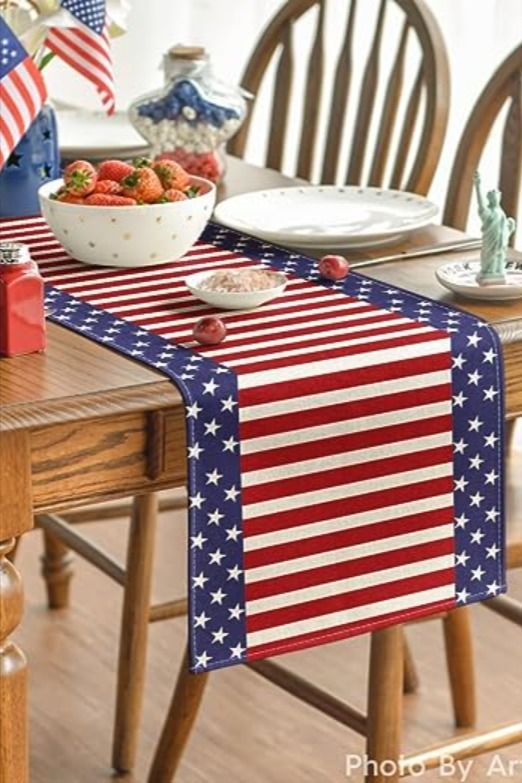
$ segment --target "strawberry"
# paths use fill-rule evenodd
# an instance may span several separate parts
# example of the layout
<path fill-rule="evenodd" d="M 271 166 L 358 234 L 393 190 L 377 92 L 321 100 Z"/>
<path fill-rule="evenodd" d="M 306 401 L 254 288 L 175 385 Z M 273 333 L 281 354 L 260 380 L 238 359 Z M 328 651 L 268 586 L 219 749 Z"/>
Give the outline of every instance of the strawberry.
<path fill-rule="evenodd" d="M 181 191 L 174 188 L 170 188 L 164 192 L 160 200 L 161 203 L 168 202 L 175 202 L 189 199 L 187 195 Z"/>
<path fill-rule="evenodd" d="M 87 197 L 83 203 L 90 206 L 109 206 L 113 207 L 122 206 L 133 206 L 138 203 L 135 199 L 118 195 L 103 193 L 93 193 Z"/>
<path fill-rule="evenodd" d="M 86 202 L 83 197 L 73 195 L 65 189 L 57 195 L 56 200 L 62 203 L 74 204 L 78 204 L 82 205 Z"/>
<path fill-rule="evenodd" d="M 69 164 L 64 171 L 64 181 L 69 193 L 74 196 L 85 196 L 93 192 L 97 179 L 97 173 L 94 167 L 88 161 L 78 160 Z"/>
<path fill-rule="evenodd" d="M 163 187 L 157 175 L 150 167 L 135 168 L 132 173 L 123 178 L 121 182 L 123 189 L 123 195 L 132 198 L 141 203 L 152 203 L 160 199 L 163 193 Z"/>
<path fill-rule="evenodd" d="M 134 168 L 152 167 L 153 161 L 146 157 L 140 156 L 134 158 L 132 162 Z"/>
<path fill-rule="evenodd" d="M 155 162 L 152 167 L 158 176 L 165 190 L 173 188 L 177 190 L 182 190 L 190 185 L 190 177 L 182 167 L 181 165 L 173 160 L 163 159 Z"/>
<path fill-rule="evenodd" d="M 98 180 L 95 187 L 94 193 L 100 193 L 116 195 L 121 194 L 123 189 L 120 183 L 108 179 Z"/>
<path fill-rule="evenodd" d="M 133 172 L 134 167 L 128 163 L 120 160 L 106 160 L 101 163 L 98 168 L 98 178 L 101 180 L 109 180 L 117 182 L 121 182 L 122 178 Z"/>

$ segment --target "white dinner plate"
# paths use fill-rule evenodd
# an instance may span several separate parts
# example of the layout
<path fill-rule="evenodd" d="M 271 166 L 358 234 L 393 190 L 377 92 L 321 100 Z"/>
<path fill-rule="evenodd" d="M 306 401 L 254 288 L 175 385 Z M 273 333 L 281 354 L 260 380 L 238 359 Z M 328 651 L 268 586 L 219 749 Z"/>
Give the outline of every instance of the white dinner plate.
<path fill-rule="evenodd" d="M 437 206 L 422 196 L 402 191 L 388 190 L 373 187 L 339 186 L 329 186 L 325 185 L 270 189 L 235 196 L 220 203 L 215 210 L 215 218 L 225 226 L 252 234 L 268 241 L 305 248 L 321 247 L 327 249 L 345 247 L 355 248 L 385 244 L 395 241 L 405 234 L 429 224 L 438 212 Z"/>
<path fill-rule="evenodd" d="M 506 266 L 507 280 L 506 284 L 480 285 L 477 281 L 477 275 L 480 270 L 480 262 L 476 260 L 469 260 L 449 263 L 438 268 L 435 273 L 438 280 L 445 288 L 464 297 L 482 300 L 504 301 L 522 298 L 522 261 L 508 261 Z"/>
<path fill-rule="evenodd" d="M 65 159 L 70 160 L 80 157 L 95 160 L 115 158 L 129 158 L 145 155 L 148 151 L 149 145 L 136 131 L 131 124 L 125 112 L 117 112 L 111 116 L 102 111 L 93 111 L 78 109 L 57 110 L 57 117 L 60 152 Z"/>

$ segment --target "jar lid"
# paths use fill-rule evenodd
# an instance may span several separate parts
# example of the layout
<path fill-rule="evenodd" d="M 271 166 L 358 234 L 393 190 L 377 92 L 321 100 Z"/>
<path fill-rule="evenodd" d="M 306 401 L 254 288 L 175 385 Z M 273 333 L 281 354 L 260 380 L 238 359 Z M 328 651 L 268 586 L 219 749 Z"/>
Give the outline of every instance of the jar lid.
<path fill-rule="evenodd" d="M 169 49 L 168 54 L 169 57 L 175 59 L 185 59 L 190 60 L 199 59 L 203 59 L 207 57 L 206 51 L 203 47 L 193 46 L 175 45 Z"/>
<path fill-rule="evenodd" d="M 24 244 L 15 242 L 2 242 L 0 245 L 0 265 L 16 265 L 25 264 L 32 260 L 31 258 L 28 246 Z"/>

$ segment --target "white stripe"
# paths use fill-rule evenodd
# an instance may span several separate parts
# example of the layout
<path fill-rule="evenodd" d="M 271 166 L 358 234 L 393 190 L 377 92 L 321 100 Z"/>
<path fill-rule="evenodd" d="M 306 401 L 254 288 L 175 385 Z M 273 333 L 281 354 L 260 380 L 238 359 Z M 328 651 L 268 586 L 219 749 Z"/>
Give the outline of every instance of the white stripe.
<path fill-rule="evenodd" d="M 241 446 L 241 453 L 245 455 L 273 449 L 347 434 L 376 429 L 386 426 L 416 421 L 420 422 L 433 417 L 450 414 L 452 409 L 451 400 L 447 400 L 379 413 L 313 426 L 260 436 L 242 439 Z"/>
<path fill-rule="evenodd" d="M 447 493 L 438 496 L 409 501 L 368 511 L 316 522 L 291 527 L 251 536 L 246 535 L 244 539 L 244 548 L 246 552 L 286 543 L 353 528 L 376 524 L 422 513 L 442 509 L 452 508 L 453 502 L 453 493 Z"/>
<path fill-rule="evenodd" d="M 318 631 L 326 631 L 330 628 L 354 622 L 367 620 L 389 614 L 451 599 L 455 597 L 455 584 L 449 584 L 411 594 L 337 612 L 262 630 L 247 634 L 247 644 L 249 649 L 268 643 Z"/>
<path fill-rule="evenodd" d="M 364 354 L 336 357 L 303 364 L 290 365 L 285 367 L 269 369 L 238 375 L 238 385 L 240 390 L 259 386 L 288 381 L 295 379 L 308 378 L 328 374 L 333 375 L 338 372 L 353 369 L 361 370 L 365 367 L 380 365 L 415 358 L 449 352 L 450 348 L 450 340 L 448 336 L 440 339 L 419 343 L 388 348 Z"/>
<path fill-rule="evenodd" d="M 324 355 L 326 346 L 322 345 L 301 347 L 296 349 L 275 351 L 258 356 L 235 359 L 231 359 L 226 362 L 229 367 L 238 367 L 247 366 L 253 364 L 269 364 L 273 360 L 296 357 L 315 353 L 319 352 Z M 430 333 L 434 331 L 431 326 L 414 326 L 413 328 L 402 330 L 391 330 L 385 333 L 339 341 L 333 341 L 329 346 L 332 350 L 341 348 L 373 343 L 400 338 Z"/>
<path fill-rule="evenodd" d="M 339 328 L 319 332 L 315 334 L 310 330 L 307 335 L 288 336 L 256 343 L 249 342 L 250 332 L 245 338 L 244 344 L 220 350 L 206 352 L 206 356 L 211 355 L 217 362 L 228 355 L 270 347 L 285 346 L 301 343 L 305 340 L 315 338 L 322 341 L 323 339 L 339 337 L 363 331 L 376 331 L 389 330 L 391 325 L 396 326 L 413 322 L 408 318 L 396 318 L 391 316 L 387 320 L 371 323 L 366 323 L 350 327 L 344 325 Z M 274 329 L 275 334 L 281 334 L 282 329 Z M 256 356 L 255 361 L 263 360 L 263 356 Z M 337 325 L 344 322 L 339 317 L 336 321 Z M 331 346 L 342 344 L 332 340 Z M 194 342 L 185 346 L 189 347 L 198 344 Z M 307 324 L 308 330 L 311 325 Z M 315 349 L 311 346 L 310 351 Z M 324 351 L 324 342 L 322 347 Z"/>
<path fill-rule="evenodd" d="M 18 218 L 12 220 L 2 221 L 0 224 L 0 229 L 7 228 L 27 232 L 30 226 L 34 226 L 35 228 L 44 227 L 48 227 L 44 219 L 38 216 L 38 217 L 20 219 Z"/>
<path fill-rule="evenodd" d="M 38 112 L 42 104 L 42 99 L 34 79 L 34 76 L 30 69 L 27 61 L 23 61 L 23 75 L 21 74 L 24 85 L 30 95 L 33 105 L 33 106 L 29 108 L 31 118 L 34 118 Z"/>
<path fill-rule="evenodd" d="M 384 490 L 449 476 L 453 474 L 453 464 L 446 462 L 440 464 L 368 479 L 320 490 L 305 492 L 289 496 L 243 505 L 243 518 L 246 520 L 269 514 L 281 513 L 285 511 L 347 498 L 370 492 L 379 492 Z M 307 482 L 303 482 L 305 488 Z"/>
<path fill-rule="evenodd" d="M 24 133 L 24 128 L 19 126 L 18 122 L 15 118 L 10 109 L 6 110 L 2 107 L 2 119 L 6 124 L 15 141 L 15 145 Z M 7 94 L 11 97 L 17 108 L 21 108 L 24 103 L 23 98 L 20 94 L 17 87 L 13 82 L 11 77 L 7 76 L 4 81 L 3 86 Z M 31 121 L 29 117 L 25 128 L 27 128 Z M 22 115 L 22 123 L 26 120 Z M 5 108 L 7 108 L 7 104 L 5 104 Z M 4 227 L 6 224 L 2 224 Z"/>
<path fill-rule="evenodd" d="M 349 324 L 351 321 L 364 319 L 364 323 L 360 328 L 366 328 L 365 325 L 368 321 L 368 328 L 372 328 L 371 321 L 376 318 L 386 316 L 393 321 L 392 314 L 385 310 L 377 309 L 348 315 L 336 316 L 330 318 L 314 319 L 299 323 L 288 324 L 283 327 L 285 334 L 291 332 L 305 329 L 310 333 L 315 326 Z M 281 334 L 281 326 L 275 326 L 264 329 L 249 330 L 247 335 L 245 335 L 245 340 L 249 340 L 254 337 L 276 334 Z M 205 351 L 205 356 L 211 356 L 214 358 L 216 353 L 220 353 L 223 349 L 221 345 L 213 349 Z M 397 323 L 405 322 L 412 319 L 403 319 L 395 318 L 394 322 Z M 193 342 L 184 343 L 185 347 L 191 347 L 197 344 Z M 235 325 L 231 323 L 228 328 L 229 333 L 234 329 Z M 256 347 L 262 343 L 258 343 L 250 347 Z M 237 339 L 238 335 L 234 335 L 234 339 Z"/>
<path fill-rule="evenodd" d="M 273 595 L 253 600 L 247 602 L 247 613 L 249 617 L 269 611 L 312 601 L 375 586 L 448 569 L 453 567 L 455 558 L 453 554 L 449 554 L 411 563 L 340 580 L 320 584 L 285 593 Z"/>
<path fill-rule="evenodd" d="M 337 312 L 341 309 L 352 309 L 361 307 L 361 302 L 348 302 L 346 296 L 334 294 L 314 297 L 313 302 L 335 302 L 331 307 L 325 306 L 303 310 L 298 309 L 303 303 L 292 302 L 293 307 L 287 311 L 288 302 L 268 306 L 264 308 L 264 313 L 269 313 L 282 309 L 286 311 L 274 315 L 263 314 L 258 317 L 235 322 L 227 328 L 232 329 L 239 329 L 243 327 L 249 328 L 250 325 L 269 323 L 283 320 L 320 314 Z M 253 310 L 239 310 L 220 312 L 220 317 L 223 321 L 228 317 L 251 314 Z M 187 335 L 187 330 L 178 330 L 164 334 L 164 338 L 173 338 Z M 176 319 L 176 325 L 184 323 L 191 324 L 193 318 Z"/>
<path fill-rule="evenodd" d="M 15 71 L 7 75 L 4 79 L 2 85 L 15 104 L 21 115 L 24 126 L 27 129 L 31 123 L 35 115 L 35 113 L 29 105 L 27 104 L 26 99 L 15 82 L 12 75 L 13 73 L 17 73 L 25 86 L 26 79 L 16 68 Z M 5 119 L 4 114 L 2 119 Z"/>
<path fill-rule="evenodd" d="M 314 473 L 329 472 L 339 468 L 371 462 L 415 452 L 420 452 L 452 444 L 452 430 L 449 431 L 375 446 L 317 458 L 309 459 L 264 469 L 245 471 L 242 476 L 242 486 L 247 487 L 300 476 L 307 476 Z"/>
<path fill-rule="evenodd" d="M 137 269 L 133 271 L 126 271 L 114 278 L 114 270 L 103 267 L 90 266 L 86 268 L 79 266 L 76 274 L 70 273 L 61 275 L 61 270 L 57 268 L 57 273 L 47 277 L 49 280 L 66 279 L 96 274 L 103 279 L 99 281 L 95 279 L 73 281 L 67 284 L 70 290 L 80 288 L 82 294 L 99 293 L 109 292 L 115 290 L 126 290 L 125 283 L 132 280 L 133 275 L 145 284 L 149 278 L 154 282 L 154 278 L 158 278 L 160 294 L 164 281 L 170 278 L 184 284 L 184 274 L 189 274 L 191 270 L 198 268 L 196 264 L 192 264 L 181 269 L 167 265 L 163 266 L 155 266 L 149 269 Z M 236 259 L 225 259 L 215 263 L 209 262 L 208 266 L 223 266 L 244 263 L 247 259 L 240 258 Z M 221 257 L 229 252 L 223 251 L 218 253 L 200 254 L 191 257 L 196 261 L 200 261 L 217 256 Z M 104 276 L 108 278 L 106 282 L 112 286 L 91 291 L 90 286 L 103 281 Z"/>
<path fill-rule="evenodd" d="M 250 421 L 265 418 L 270 418 L 299 410 L 317 408 L 330 405 L 364 399 L 388 396 L 395 393 L 438 386 L 449 382 L 451 378 L 451 369 L 435 372 L 383 381 L 359 386 L 275 401 L 263 404 L 242 407 L 239 412 L 240 422 Z"/>
<path fill-rule="evenodd" d="M 110 68 L 110 60 L 105 54 L 105 58 L 99 51 L 91 49 L 87 44 L 76 36 L 76 45 L 84 51 L 89 53 L 92 57 L 93 61 L 89 60 L 80 53 L 76 52 L 65 40 L 56 36 L 51 28 L 46 41 L 48 47 L 52 44 L 59 54 L 65 54 L 71 61 L 87 71 L 95 77 L 110 93 L 112 89 L 112 83 L 110 77 L 99 67 L 94 64 L 97 58 L 101 61 L 104 59 Z M 68 28 L 68 34 L 72 34 L 72 29 Z"/>

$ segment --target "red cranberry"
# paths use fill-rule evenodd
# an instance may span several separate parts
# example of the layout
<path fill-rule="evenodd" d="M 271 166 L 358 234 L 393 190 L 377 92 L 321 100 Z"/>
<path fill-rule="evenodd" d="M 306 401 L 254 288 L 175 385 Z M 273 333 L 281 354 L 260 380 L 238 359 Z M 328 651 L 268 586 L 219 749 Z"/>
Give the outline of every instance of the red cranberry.
<path fill-rule="evenodd" d="M 220 343 L 224 338 L 226 334 L 226 326 L 220 318 L 213 316 L 207 316 L 198 320 L 194 326 L 193 331 L 193 336 L 196 341 L 204 345 L 211 345 Z"/>
<path fill-rule="evenodd" d="M 321 258 L 318 265 L 321 276 L 332 281 L 336 281 L 344 279 L 349 274 L 350 265 L 347 259 L 339 255 L 326 255 Z"/>

